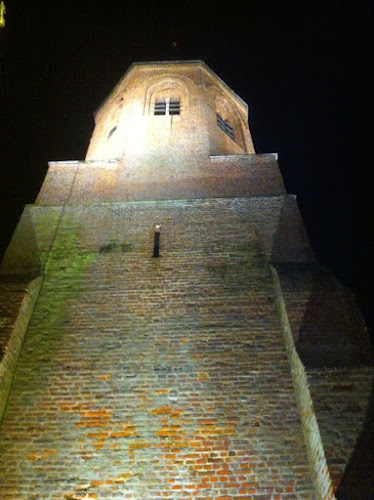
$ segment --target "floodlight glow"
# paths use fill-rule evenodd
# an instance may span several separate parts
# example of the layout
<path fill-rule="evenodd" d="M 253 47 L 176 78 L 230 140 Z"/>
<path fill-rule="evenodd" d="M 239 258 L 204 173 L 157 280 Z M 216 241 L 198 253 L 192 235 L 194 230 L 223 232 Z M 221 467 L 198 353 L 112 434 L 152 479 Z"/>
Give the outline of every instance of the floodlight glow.
<path fill-rule="evenodd" d="M 0 26 L 1 28 L 5 27 L 5 19 L 6 7 L 4 2 L 2 1 L 1 0 L 0 7 Z"/>

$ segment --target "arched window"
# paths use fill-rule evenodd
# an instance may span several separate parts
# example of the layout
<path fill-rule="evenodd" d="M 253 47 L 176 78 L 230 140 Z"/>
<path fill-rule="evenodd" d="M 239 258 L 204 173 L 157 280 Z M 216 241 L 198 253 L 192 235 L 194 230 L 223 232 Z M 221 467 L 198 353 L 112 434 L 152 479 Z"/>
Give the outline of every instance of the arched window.
<path fill-rule="evenodd" d="M 175 77 L 161 78 L 148 88 L 145 97 L 145 108 L 149 114 L 156 116 L 177 116 L 183 114 L 187 111 L 188 107 L 189 94 L 188 89 L 189 80 L 185 78 Z"/>
<path fill-rule="evenodd" d="M 233 141 L 241 148 L 245 150 L 245 140 L 243 134 L 240 112 L 234 104 L 221 93 L 215 97 L 216 117 L 217 128 L 218 127 Z"/>

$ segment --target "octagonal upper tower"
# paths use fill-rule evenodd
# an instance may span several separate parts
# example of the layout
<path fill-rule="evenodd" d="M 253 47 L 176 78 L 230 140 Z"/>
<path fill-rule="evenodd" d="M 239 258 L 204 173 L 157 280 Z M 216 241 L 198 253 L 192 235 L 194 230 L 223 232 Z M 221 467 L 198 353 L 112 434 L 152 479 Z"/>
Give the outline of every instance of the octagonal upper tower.
<path fill-rule="evenodd" d="M 110 160 L 152 155 L 159 156 L 174 154 L 234 155 L 255 153 L 248 125 L 248 107 L 203 61 L 189 61 L 185 62 L 141 63 L 133 64 L 95 114 L 95 127 L 87 154 L 86 160 Z"/>
<path fill-rule="evenodd" d="M 37 200 L 39 205 L 147 200 L 242 196 L 268 196 L 283 195 L 285 190 L 275 154 L 256 154 L 253 145 L 248 125 L 248 106 L 210 69 L 202 61 L 134 63 L 129 69 L 95 114 L 95 127 L 85 161 L 50 162 L 47 175 Z"/>

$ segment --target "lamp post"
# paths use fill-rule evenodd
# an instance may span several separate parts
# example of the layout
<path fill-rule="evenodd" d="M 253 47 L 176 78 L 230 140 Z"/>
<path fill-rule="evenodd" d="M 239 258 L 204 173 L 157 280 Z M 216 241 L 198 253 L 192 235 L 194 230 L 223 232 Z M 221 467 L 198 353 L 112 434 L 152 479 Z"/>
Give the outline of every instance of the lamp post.
<path fill-rule="evenodd" d="M 161 226 L 160 224 L 156 224 L 154 230 L 154 246 L 153 253 L 152 257 L 157 258 L 159 257 L 160 241 L 160 236 Z"/>

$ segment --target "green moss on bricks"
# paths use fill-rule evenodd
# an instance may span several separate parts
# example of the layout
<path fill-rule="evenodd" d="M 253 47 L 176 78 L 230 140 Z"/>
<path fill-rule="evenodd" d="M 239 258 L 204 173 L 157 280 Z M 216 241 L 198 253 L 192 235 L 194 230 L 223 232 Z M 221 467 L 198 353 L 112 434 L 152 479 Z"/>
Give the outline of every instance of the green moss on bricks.
<path fill-rule="evenodd" d="M 45 274 L 48 279 L 49 274 L 56 283 L 58 288 L 67 283 L 71 292 L 77 292 L 80 287 L 80 283 L 84 269 L 88 266 L 91 261 L 97 256 L 97 252 L 82 251 L 78 246 L 78 237 L 73 234 L 68 234 L 60 233 L 57 236 L 50 252 L 45 268 Z"/>
<path fill-rule="evenodd" d="M 131 244 L 126 243 L 122 243 L 121 246 L 121 250 L 124 252 L 132 252 L 133 250 L 133 245 Z"/>
<path fill-rule="evenodd" d="M 44 283 L 40 294 L 41 298 L 39 307 L 42 313 L 38 315 L 38 328 L 32 330 L 26 340 L 27 344 L 35 353 L 35 362 L 37 363 L 42 359 L 50 356 L 56 343 L 60 341 L 63 326 L 69 316 L 68 312 L 77 298 L 81 291 L 81 287 L 85 271 L 89 265 L 97 256 L 97 252 L 82 251 L 78 245 L 79 235 L 60 229 L 52 246 L 45 268 Z"/>
<path fill-rule="evenodd" d="M 111 242 L 101 246 L 99 250 L 100 253 L 106 253 L 116 251 L 128 252 L 132 252 L 134 249 L 132 244 L 130 243 L 122 242 L 124 243 L 115 242 Z"/>

